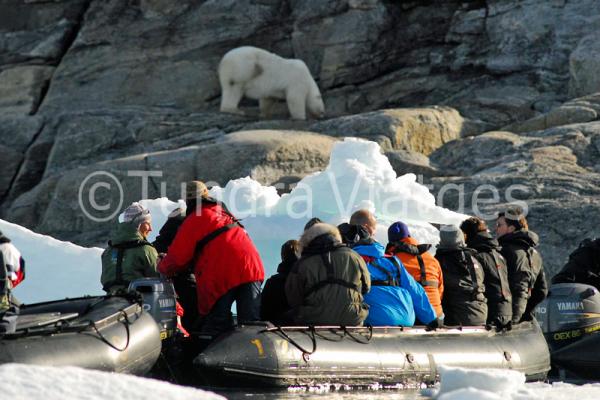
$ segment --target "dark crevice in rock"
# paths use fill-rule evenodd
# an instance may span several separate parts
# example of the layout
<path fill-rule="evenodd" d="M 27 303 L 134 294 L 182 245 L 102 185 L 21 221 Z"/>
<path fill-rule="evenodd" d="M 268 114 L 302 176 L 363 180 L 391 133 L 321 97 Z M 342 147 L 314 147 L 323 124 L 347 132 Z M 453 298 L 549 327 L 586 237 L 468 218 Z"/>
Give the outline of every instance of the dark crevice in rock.
<path fill-rule="evenodd" d="M 39 108 L 49 89 L 51 77 L 49 79 L 44 81 L 40 89 L 40 93 L 34 104 L 32 105 L 32 109 L 29 115 L 35 115 L 37 112 Z"/>
<path fill-rule="evenodd" d="M 150 198 L 152 197 L 151 192 L 154 191 L 154 193 L 158 195 L 158 197 L 162 197 L 164 193 L 161 193 L 160 184 L 155 181 L 155 177 L 153 175 L 149 174 L 149 178 L 148 179 L 152 186 L 148 190 L 147 196 Z M 149 156 L 145 154 L 144 159 L 144 170 L 148 172 L 152 172 L 151 171 L 149 163 Z"/>
<path fill-rule="evenodd" d="M 23 169 L 27 159 L 27 153 L 32 146 L 36 141 L 42 132 L 45 126 L 45 122 L 43 122 L 36 133 L 35 133 L 30 141 L 27 145 L 23 154 L 23 157 L 11 180 L 9 185 L 6 191 L 0 198 L 0 205 L 3 205 L 0 208 L 0 215 L 4 216 L 4 213 L 7 209 L 3 203 L 9 196 L 17 179 L 21 173 Z"/>
<path fill-rule="evenodd" d="M 489 41 L 489 38 L 487 36 L 488 23 L 489 11 L 490 13 L 489 6 L 487 0 L 484 0 L 483 3 L 483 7 L 481 8 L 484 8 L 485 12 L 483 19 L 483 32 L 486 36 L 485 40 L 487 41 L 485 42 Z"/>
<path fill-rule="evenodd" d="M 54 65 L 58 68 L 64 57 L 72 46 L 82 27 L 84 18 L 93 0 L 88 0 L 84 5 L 81 12 L 72 28 L 68 30 L 64 38 L 61 48 L 61 52 L 57 59 L 56 63 Z M 56 67 L 48 81 L 44 82 L 38 102 L 34 106 L 30 114 L 35 115 L 41 106 L 48 92 L 53 76 L 56 71 Z"/>

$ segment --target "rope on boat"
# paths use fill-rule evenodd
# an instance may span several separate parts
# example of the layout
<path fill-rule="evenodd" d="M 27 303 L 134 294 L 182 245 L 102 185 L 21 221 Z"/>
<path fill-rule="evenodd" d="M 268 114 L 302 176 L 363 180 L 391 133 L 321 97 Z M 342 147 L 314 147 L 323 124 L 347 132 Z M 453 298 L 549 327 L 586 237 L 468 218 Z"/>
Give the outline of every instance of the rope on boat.
<path fill-rule="evenodd" d="M 125 321 L 124 325 L 127 333 L 127 337 L 125 345 L 123 348 L 119 348 L 105 338 L 97 327 L 94 321 L 90 320 L 88 326 L 93 328 L 101 341 L 117 351 L 121 352 L 125 351 L 128 347 L 130 342 L 130 331 L 129 326 L 131 323 L 128 318 L 127 314 L 124 310 L 120 310 L 120 312 L 123 316 Z"/>
<path fill-rule="evenodd" d="M 316 352 L 317 348 L 316 335 L 314 326 L 310 326 L 308 329 L 309 334 L 307 335 L 311 338 L 312 344 L 312 350 L 308 350 L 303 347 L 299 344 L 287 334 L 281 326 L 276 326 L 276 329 L 273 331 L 279 332 L 287 341 L 293 345 L 299 350 L 301 351 L 304 359 Z M 305 333 L 307 331 L 302 331 Z"/>
<path fill-rule="evenodd" d="M 305 361 L 308 361 L 309 357 L 317 351 L 317 336 L 325 340 L 336 342 L 342 341 L 346 336 L 358 343 L 363 344 L 368 344 L 371 340 L 373 336 L 373 327 L 369 325 L 367 327 L 369 335 L 365 336 L 359 333 L 362 339 L 352 333 L 347 327 L 343 326 L 340 327 L 343 333 L 341 336 L 332 328 L 329 331 L 339 336 L 339 339 L 329 338 L 317 332 L 314 326 L 310 326 L 306 329 L 301 330 L 301 332 L 305 333 L 310 337 L 312 344 L 312 350 L 308 350 L 298 343 L 287 334 L 282 326 L 276 325 L 274 329 L 267 329 L 263 331 L 276 332 L 280 333 L 286 340 L 302 352 L 302 356 Z"/>
<path fill-rule="evenodd" d="M 326 340 L 332 342 L 342 342 L 346 335 L 342 330 L 342 334 L 338 333 L 338 330 L 334 328 L 331 328 L 327 331 L 338 337 L 336 338 L 328 337 L 324 335 L 317 331 L 315 331 L 315 335 L 324 340 Z"/>
<path fill-rule="evenodd" d="M 350 332 L 346 327 L 342 327 L 345 335 L 346 335 L 358 343 L 363 344 L 368 344 L 371 340 L 373 336 L 373 327 L 370 325 L 367 326 L 369 332 L 368 336 L 361 336 L 365 338 L 365 340 L 359 339 Z"/>

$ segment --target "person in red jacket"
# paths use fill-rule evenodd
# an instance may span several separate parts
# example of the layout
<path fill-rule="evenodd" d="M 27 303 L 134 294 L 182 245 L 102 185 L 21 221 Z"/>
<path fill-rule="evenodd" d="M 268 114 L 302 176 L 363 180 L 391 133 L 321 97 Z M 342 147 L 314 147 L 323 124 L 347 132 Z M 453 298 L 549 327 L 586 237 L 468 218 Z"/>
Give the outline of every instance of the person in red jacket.
<path fill-rule="evenodd" d="M 194 327 L 194 331 L 213 337 L 233 327 L 231 305 L 236 301 L 238 323 L 260 319 L 260 289 L 264 276 L 264 268 L 257 250 L 245 229 L 227 209 L 224 204 L 209 197 L 206 185 L 198 180 L 186 183 L 186 204 L 195 208 L 187 210 L 185 219 L 178 230 L 167 252 L 158 267 L 160 273 L 169 276 L 184 272 L 192 265 L 197 285 L 197 306 L 200 317 Z"/>
<path fill-rule="evenodd" d="M 386 253 L 393 254 L 401 260 L 407 270 L 413 277 L 418 282 L 423 286 L 432 306 L 434 307 L 438 318 L 443 319 L 444 315 L 442 307 L 442 299 L 444 291 L 444 285 L 442 269 L 439 263 L 428 251 L 432 246 L 429 244 L 420 244 L 411 236 L 407 225 L 400 221 L 392 224 L 388 229 L 388 244 L 386 249 Z"/>

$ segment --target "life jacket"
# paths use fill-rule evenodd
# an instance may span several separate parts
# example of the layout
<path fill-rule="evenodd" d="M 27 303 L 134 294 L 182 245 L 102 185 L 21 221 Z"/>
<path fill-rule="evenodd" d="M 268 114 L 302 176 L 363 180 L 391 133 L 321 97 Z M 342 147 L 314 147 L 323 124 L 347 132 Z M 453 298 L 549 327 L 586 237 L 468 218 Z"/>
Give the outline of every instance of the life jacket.
<path fill-rule="evenodd" d="M 453 248 L 447 249 L 438 247 L 436 256 L 442 267 L 444 275 L 444 285 L 446 289 L 445 298 L 452 293 L 457 294 L 461 293 L 464 295 L 470 296 L 472 301 L 476 301 L 485 302 L 484 270 L 474 255 L 474 250 L 466 248 Z M 479 278 L 476 269 L 477 267 L 480 273 Z"/>
<path fill-rule="evenodd" d="M 321 254 L 322 261 L 326 268 L 327 274 L 327 278 L 315 284 L 306 291 L 304 295 L 305 298 L 314 292 L 323 288 L 330 285 L 337 285 L 342 286 L 355 291 L 362 294 L 361 290 L 354 283 L 341 279 L 335 277 L 335 273 L 331 259 L 331 251 L 327 251 L 322 253 Z M 363 288 L 367 287 L 366 286 L 365 276 L 361 274 L 361 283 Z M 336 248 L 336 251 L 351 251 L 349 248 L 340 246 L 341 247 Z"/>
<path fill-rule="evenodd" d="M 399 241 L 388 243 L 386 249 L 386 253 L 406 253 L 416 257 L 419 266 L 420 274 L 419 279 L 415 279 L 424 287 L 430 286 L 437 289 L 439 286 L 439 282 L 434 280 L 428 280 L 424 261 L 421 254 L 429 250 L 433 246 L 430 244 L 423 244 L 413 245 Z"/>
<path fill-rule="evenodd" d="M 113 245 L 111 240 L 107 243 L 109 244 L 112 253 L 110 258 L 116 262 L 115 269 L 115 279 L 107 282 L 102 289 L 108 292 L 110 287 L 117 286 L 123 286 L 127 287 L 129 284 L 129 282 L 124 280 L 123 277 L 122 264 L 125 253 L 128 249 L 145 246 L 152 246 L 148 241 L 144 240 L 133 240 Z"/>
<path fill-rule="evenodd" d="M 371 283 L 372 286 L 391 286 L 400 287 L 401 283 L 400 279 L 401 279 L 400 265 L 396 257 L 388 255 L 384 255 L 383 257 L 391 262 L 394 266 L 397 272 L 397 276 L 394 277 L 391 272 L 379 264 L 377 258 L 368 256 L 361 256 L 365 261 L 373 267 L 386 275 L 387 279 L 383 280 L 372 280 Z"/>

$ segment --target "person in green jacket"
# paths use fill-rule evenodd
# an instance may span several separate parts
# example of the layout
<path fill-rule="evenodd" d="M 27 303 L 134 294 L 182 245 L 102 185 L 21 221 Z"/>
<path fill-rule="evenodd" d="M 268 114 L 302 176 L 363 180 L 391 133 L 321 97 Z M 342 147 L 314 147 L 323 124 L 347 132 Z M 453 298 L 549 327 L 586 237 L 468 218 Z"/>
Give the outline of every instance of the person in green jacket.
<path fill-rule="evenodd" d="M 334 226 L 323 223 L 316 223 L 304 232 L 299 241 L 301 257 L 293 266 L 285 282 L 285 295 L 291 309 L 287 315 L 293 324 L 302 325 L 326 325 L 361 326 L 368 314 L 368 307 L 364 301 L 364 295 L 371 289 L 371 278 L 365 262 L 360 255 L 344 245 L 339 230 Z"/>
<path fill-rule="evenodd" d="M 156 270 L 158 254 L 154 247 L 147 240 L 148 234 L 152 231 L 150 211 L 135 201 L 124 212 L 123 222 L 118 224 L 108 243 L 108 248 L 102 253 L 102 269 L 101 282 L 106 293 L 113 293 L 127 288 L 130 282 L 136 279 L 147 277 L 158 277 L 160 273 Z"/>

